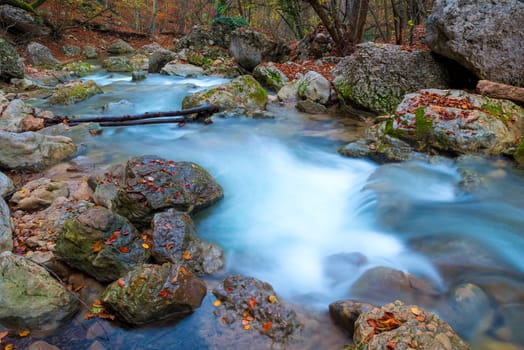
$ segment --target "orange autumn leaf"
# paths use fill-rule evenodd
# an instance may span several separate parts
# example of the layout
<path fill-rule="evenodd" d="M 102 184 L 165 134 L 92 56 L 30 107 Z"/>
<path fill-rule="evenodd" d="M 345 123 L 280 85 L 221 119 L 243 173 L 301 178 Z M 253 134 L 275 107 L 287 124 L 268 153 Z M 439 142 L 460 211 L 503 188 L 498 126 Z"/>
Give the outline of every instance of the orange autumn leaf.
<path fill-rule="evenodd" d="M 123 253 L 128 253 L 129 251 L 129 249 L 127 247 L 123 246 L 118 249 Z"/>
<path fill-rule="evenodd" d="M 416 319 L 420 322 L 421 322 L 425 321 L 425 317 L 421 315 L 417 316 L 416 315 Z"/>
<path fill-rule="evenodd" d="M 85 314 L 84 314 L 83 318 L 87 320 L 91 319 L 95 317 L 94 313 L 87 313 Z"/>
<path fill-rule="evenodd" d="M 121 287 L 125 287 L 125 285 L 126 285 L 124 280 L 121 278 L 120 277 L 117 281 L 117 284 Z"/>
<path fill-rule="evenodd" d="M 143 243 L 142 246 L 142 248 L 147 249 L 149 249 L 149 245 L 147 243 Z"/>
<path fill-rule="evenodd" d="M 8 335 L 8 332 L 6 331 L 2 332 L 0 332 L 0 344 L 2 340 L 2 339 Z"/>
<path fill-rule="evenodd" d="M 14 346 L 12 345 L 14 344 L 7 344 L 4 349 L 5 350 L 12 350 Z"/>
<path fill-rule="evenodd" d="M 166 244 L 166 248 L 167 250 L 171 250 L 174 246 L 175 245 L 171 243 L 167 243 L 169 244 Z"/>
<path fill-rule="evenodd" d="M 256 299 L 255 297 L 251 297 L 249 301 L 249 306 L 252 311 L 255 307 L 256 303 Z"/>
<path fill-rule="evenodd" d="M 158 295 L 160 298 L 164 298 L 168 296 L 169 292 L 167 289 L 162 289 L 158 294 Z"/>
<path fill-rule="evenodd" d="M 93 248 L 93 252 L 97 253 L 98 252 L 102 249 L 103 245 L 103 242 L 101 241 L 97 241 L 99 242 L 94 243 Z"/>
<path fill-rule="evenodd" d="M 269 331 L 272 327 L 272 322 L 270 321 L 268 321 L 263 324 L 263 328 L 262 329 L 263 333 L 265 333 L 269 332 Z"/>
<path fill-rule="evenodd" d="M 246 324 L 245 326 L 244 324 L 244 329 L 247 330 L 249 330 L 251 328 L 250 324 Z"/>
<path fill-rule="evenodd" d="M 30 333 L 30 331 L 28 330 L 24 330 L 22 331 L 21 331 L 17 334 L 21 337 L 25 337 L 29 335 Z"/>
<path fill-rule="evenodd" d="M 221 301 L 219 300 L 215 300 L 213 303 L 214 306 L 217 307 L 221 305 Z"/>
<path fill-rule="evenodd" d="M 191 259 L 191 255 L 189 251 L 187 250 L 185 250 L 182 255 L 183 259 L 185 260 L 189 260 Z"/>
<path fill-rule="evenodd" d="M 120 231 L 114 231 L 112 235 L 107 239 L 105 243 L 106 245 L 110 245 L 115 242 L 116 242 L 120 234 Z"/>

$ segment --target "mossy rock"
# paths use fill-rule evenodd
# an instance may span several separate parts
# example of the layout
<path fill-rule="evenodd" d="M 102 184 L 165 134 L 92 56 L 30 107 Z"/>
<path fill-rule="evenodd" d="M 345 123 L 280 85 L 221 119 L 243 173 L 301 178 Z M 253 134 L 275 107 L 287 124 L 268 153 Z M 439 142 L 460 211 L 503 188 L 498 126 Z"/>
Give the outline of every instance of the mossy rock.
<path fill-rule="evenodd" d="M 205 104 L 214 104 L 224 108 L 243 108 L 247 110 L 260 110 L 264 109 L 268 101 L 268 95 L 264 88 L 250 75 L 244 75 L 234 79 L 227 83 L 211 89 L 191 94 L 185 97 L 182 103 L 184 109 L 196 107 Z"/>
<path fill-rule="evenodd" d="M 68 71 L 79 77 L 87 76 L 95 71 L 96 67 L 87 62 L 83 62 L 82 61 L 78 62 L 74 62 L 66 64 L 62 67 L 62 70 Z"/>
<path fill-rule="evenodd" d="M 261 64 L 255 67 L 253 72 L 253 76 L 263 85 L 274 92 L 278 92 L 289 80 L 284 73 L 275 66 L 270 63 L 268 64 Z"/>
<path fill-rule="evenodd" d="M 93 80 L 89 80 L 84 82 L 80 81 L 77 81 L 60 86 L 50 98 L 49 102 L 52 104 L 60 104 L 64 105 L 77 103 L 85 100 L 97 94 L 103 93 L 103 91 Z"/>
<path fill-rule="evenodd" d="M 519 164 L 520 166 L 524 166 L 524 137 L 523 137 L 520 142 L 514 154 L 514 158 L 518 165 Z"/>

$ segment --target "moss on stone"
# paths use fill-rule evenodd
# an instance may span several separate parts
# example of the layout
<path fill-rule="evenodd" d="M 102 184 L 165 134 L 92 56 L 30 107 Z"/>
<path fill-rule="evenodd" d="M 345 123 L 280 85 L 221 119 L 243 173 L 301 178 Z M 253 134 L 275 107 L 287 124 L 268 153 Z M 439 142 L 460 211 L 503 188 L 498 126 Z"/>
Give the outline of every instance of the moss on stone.
<path fill-rule="evenodd" d="M 524 137 L 522 137 L 518 146 L 514 154 L 514 158 L 517 163 L 522 166 L 523 164 L 524 166 Z"/>
<path fill-rule="evenodd" d="M 418 107 L 415 113 L 416 126 L 415 124 L 415 135 L 417 139 L 419 139 L 430 133 L 433 128 L 433 122 L 430 118 L 426 118 L 425 115 L 425 107 Z"/>

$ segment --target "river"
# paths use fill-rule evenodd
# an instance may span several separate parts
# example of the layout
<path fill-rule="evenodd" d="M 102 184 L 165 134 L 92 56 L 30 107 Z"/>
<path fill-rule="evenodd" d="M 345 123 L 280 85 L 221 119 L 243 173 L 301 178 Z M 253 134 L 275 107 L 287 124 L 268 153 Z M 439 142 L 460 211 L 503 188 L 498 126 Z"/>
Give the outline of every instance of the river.
<path fill-rule="evenodd" d="M 237 273 L 255 277 L 271 284 L 282 299 L 306 308 L 315 315 L 303 332 L 309 340 L 296 346 L 301 349 L 338 349 L 348 340 L 332 325 L 326 315 L 328 303 L 353 297 L 381 303 L 396 293 L 388 284 L 372 286 L 368 296 L 353 285 L 370 269 L 382 266 L 410 273 L 428 285 L 431 292 L 421 296 L 410 292 L 404 296 L 438 313 L 477 349 L 490 340 L 505 341 L 524 349 L 524 337 L 520 331 L 524 316 L 524 175 L 506 161 L 471 157 L 459 162 L 443 159 L 382 165 L 366 160 L 350 159 L 338 155 L 337 148 L 358 136 L 363 125 L 343 117 L 307 115 L 275 104 L 269 107 L 275 119 L 215 118 L 212 125 L 187 124 L 183 127 L 170 124 L 108 128 L 100 135 L 85 140 L 83 153 L 102 164 L 126 160 L 130 156 L 153 154 L 170 159 L 193 161 L 205 167 L 224 188 L 225 196 L 221 202 L 195 217 L 198 233 L 202 239 L 216 243 L 226 252 L 226 270 L 208 280 L 210 286 L 226 274 Z M 44 106 L 60 115 L 129 114 L 180 109 L 182 99 L 187 93 L 222 83 L 224 79 L 205 77 L 186 79 L 152 74 L 144 81 L 133 83 L 128 75 L 108 74 L 103 71 L 89 77 L 103 87 L 105 93 L 73 106 Z M 178 323 L 138 329 L 117 328 L 118 339 L 98 339 L 107 348 L 138 349 L 151 348 L 202 349 L 240 349 L 255 348 L 248 340 L 225 344 L 228 338 L 212 321 L 212 298 L 211 294 L 196 313 Z M 79 330 L 69 326 L 48 338 L 63 349 L 81 348 L 85 342 L 71 340 Z M 470 191 L 463 190 L 461 173 L 466 170 L 481 175 L 482 182 Z M 471 294 L 457 295 L 456 290 L 469 284 Z M 261 339 L 261 348 L 269 348 Z"/>

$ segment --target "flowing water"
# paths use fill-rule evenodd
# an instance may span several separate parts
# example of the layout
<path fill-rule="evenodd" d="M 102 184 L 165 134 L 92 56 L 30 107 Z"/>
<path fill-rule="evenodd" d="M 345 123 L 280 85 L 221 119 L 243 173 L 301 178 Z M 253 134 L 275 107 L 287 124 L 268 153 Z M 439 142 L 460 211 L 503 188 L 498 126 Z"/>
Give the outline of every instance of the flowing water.
<path fill-rule="evenodd" d="M 126 160 L 130 156 L 152 154 L 171 159 L 193 161 L 205 167 L 224 188 L 225 199 L 196 217 L 197 230 L 202 239 L 216 243 L 226 252 L 226 269 L 221 275 L 207 281 L 211 285 L 228 273 L 239 273 L 269 282 L 283 300 L 308 309 L 312 314 L 304 330 L 304 337 L 297 349 L 338 349 L 349 340 L 325 317 L 329 302 L 354 297 L 381 304 L 394 295 L 436 311 L 478 349 L 488 341 L 509 342 L 524 349 L 524 340 L 519 331 L 524 319 L 524 177 L 503 160 L 466 159 L 459 163 L 449 160 L 417 161 L 381 166 L 370 161 L 344 158 L 335 151 L 344 142 L 356 137 L 361 126 L 342 118 L 310 116 L 279 106 L 271 106 L 275 119 L 216 118 L 212 125 L 188 124 L 183 127 L 167 124 L 104 129 L 101 135 L 85 140 L 84 153 L 101 164 Z M 141 82 L 131 82 L 128 75 L 111 75 L 102 72 L 90 77 L 104 88 L 105 93 L 75 106 L 45 106 L 60 115 L 109 114 L 129 114 L 180 109 L 182 99 L 187 93 L 221 83 L 222 79 L 205 77 L 191 79 L 154 75 Z M 212 297 L 208 296 L 197 313 L 175 324 L 135 329 L 118 328 L 118 339 L 98 339 L 107 348 L 138 349 L 146 348 L 215 349 L 255 349 L 252 338 L 225 344 L 231 340 L 212 316 Z M 380 266 L 411 273 L 428 286 L 428 292 L 396 294 L 387 284 L 372 285 L 363 291 L 358 280 L 367 270 Z M 73 340 L 79 330 L 69 327 L 48 338 L 63 349 L 79 347 Z M 482 182 L 471 191 L 463 191 L 461 172 L 465 169 L 481 175 Z M 466 295 L 455 292 L 468 283 L 476 285 Z M 257 338 L 263 348 L 269 348 L 265 340 Z"/>

